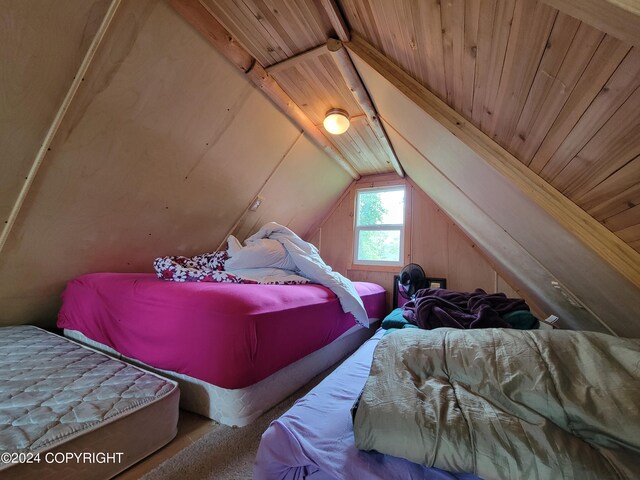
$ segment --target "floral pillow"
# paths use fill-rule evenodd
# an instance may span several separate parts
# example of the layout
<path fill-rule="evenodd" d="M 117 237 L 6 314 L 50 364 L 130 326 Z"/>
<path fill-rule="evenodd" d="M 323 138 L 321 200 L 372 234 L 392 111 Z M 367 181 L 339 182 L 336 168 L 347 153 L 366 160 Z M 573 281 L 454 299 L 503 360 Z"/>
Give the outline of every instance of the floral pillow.
<path fill-rule="evenodd" d="M 193 257 L 175 256 L 164 257 L 155 259 L 154 266 L 158 278 L 170 281 L 181 282 L 216 282 L 239 283 L 257 283 L 241 279 L 224 271 L 225 262 L 228 259 L 227 250 L 198 255 Z"/>

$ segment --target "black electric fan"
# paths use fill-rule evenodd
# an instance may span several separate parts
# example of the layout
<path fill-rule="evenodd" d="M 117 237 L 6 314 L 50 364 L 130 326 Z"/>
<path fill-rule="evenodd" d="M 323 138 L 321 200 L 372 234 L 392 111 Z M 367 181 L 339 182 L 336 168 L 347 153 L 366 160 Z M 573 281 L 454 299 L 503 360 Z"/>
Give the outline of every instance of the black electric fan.
<path fill-rule="evenodd" d="M 421 266 L 415 263 L 411 263 L 403 267 L 398 277 L 398 291 L 403 298 L 412 299 L 416 292 L 421 289 L 426 287 L 426 278 L 425 273 Z"/>

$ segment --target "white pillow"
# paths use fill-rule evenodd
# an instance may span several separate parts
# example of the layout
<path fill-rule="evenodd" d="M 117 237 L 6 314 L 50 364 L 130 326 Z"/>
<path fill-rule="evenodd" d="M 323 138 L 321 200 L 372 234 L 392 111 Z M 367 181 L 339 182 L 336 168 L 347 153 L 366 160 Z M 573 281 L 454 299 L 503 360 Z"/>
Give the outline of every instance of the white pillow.
<path fill-rule="evenodd" d="M 275 268 L 294 271 L 297 268 L 295 263 L 279 241 L 270 239 L 261 239 L 252 241 L 249 245 L 242 247 L 240 243 L 234 236 L 230 236 L 228 240 L 228 253 L 229 257 L 226 261 L 224 269 L 233 270 L 251 268 Z"/>
<path fill-rule="evenodd" d="M 291 271 L 275 268 L 251 268 L 247 269 L 227 270 L 225 271 L 244 280 L 251 280 L 263 284 L 275 284 L 280 283 L 284 284 L 288 283 L 301 284 L 310 283 L 309 279 L 300 276 Z"/>

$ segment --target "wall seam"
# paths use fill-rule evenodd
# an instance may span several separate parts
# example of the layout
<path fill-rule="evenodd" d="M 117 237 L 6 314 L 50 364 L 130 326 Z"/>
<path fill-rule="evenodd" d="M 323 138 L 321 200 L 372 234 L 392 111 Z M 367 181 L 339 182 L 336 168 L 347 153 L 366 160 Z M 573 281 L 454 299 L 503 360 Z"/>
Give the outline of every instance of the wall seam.
<path fill-rule="evenodd" d="M 68 91 L 55 116 L 35 157 L 23 184 L 0 234 L 0 254 L 1 254 L 29 192 L 48 151 L 67 112 L 102 41 L 122 0 L 112 0 L 110 5 L 81 63 Z"/>

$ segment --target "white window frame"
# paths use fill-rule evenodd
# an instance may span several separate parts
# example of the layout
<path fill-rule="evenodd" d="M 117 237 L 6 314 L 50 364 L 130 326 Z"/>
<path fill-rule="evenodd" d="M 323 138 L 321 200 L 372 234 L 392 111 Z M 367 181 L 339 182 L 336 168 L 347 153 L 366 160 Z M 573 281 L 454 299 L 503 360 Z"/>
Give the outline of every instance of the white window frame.
<path fill-rule="evenodd" d="M 407 191 L 406 186 L 402 185 L 362 188 L 356 190 L 354 208 L 354 233 L 353 254 L 352 261 L 353 265 L 358 265 L 365 266 L 369 265 L 374 266 L 388 266 L 393 267 L 403 265 L 404 258 L 407 203 Z M 396 191 L 404 190 L 403 224 L 358 225 L 359 205 L 360 193 Z M 360 231 L 400 231 L 399 247 L 399 261 L 384 261 L 358 260 Z"/>

